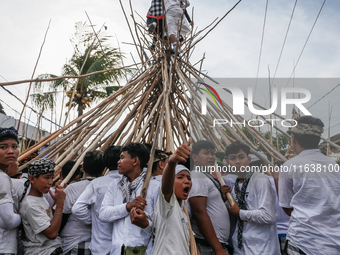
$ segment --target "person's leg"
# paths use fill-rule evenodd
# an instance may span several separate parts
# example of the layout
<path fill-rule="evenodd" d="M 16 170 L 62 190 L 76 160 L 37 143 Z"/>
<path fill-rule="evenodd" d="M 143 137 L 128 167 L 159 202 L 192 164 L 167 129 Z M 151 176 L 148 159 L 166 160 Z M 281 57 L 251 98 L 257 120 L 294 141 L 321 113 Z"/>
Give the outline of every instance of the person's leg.
<path fill-rule="evenodd" d="M 286 237 L 280 237 L 280 234 L 279 236 L 278 240 L 279 238 L 280 250 L 282 255 L 287 255 L 287 252 L 286 254 L 285 249 Z"/>
<path fill-rule="evenodd" d="M 147 21 L 148 31 L 152 33 L 154 33 L 156 29 L 157 25 L 157 19 L 153 18 L 147 17 Z"/>

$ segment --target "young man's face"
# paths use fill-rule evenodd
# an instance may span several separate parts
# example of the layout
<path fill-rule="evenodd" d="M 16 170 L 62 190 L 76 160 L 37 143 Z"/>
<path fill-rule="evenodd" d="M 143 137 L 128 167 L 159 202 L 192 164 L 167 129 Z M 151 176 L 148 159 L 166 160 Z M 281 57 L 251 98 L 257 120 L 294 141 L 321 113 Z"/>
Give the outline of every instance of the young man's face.
<path fill-rule="evenodd" d="M 6 140 L 0 142 L 0 168 L 3 170 L 7 169 L 9 165 L 10 165 L 17 162 L 18 157 L 19 153 L 19 150 L 17 141 L 14 139 L 10 138 Z M 10 176 L 14 174 L 9 175 Z"/>
<path fill-rule="evenodd" d="M 242 150 L 240 150 L 240 151 L 234 154 L 232 154 L 228 155 L 227 162 L 231 167 L 235 166 L 238 173 L 242 165 L 243 166 L 245 167 L 249 165 L 251 158 Z"/>
<path fill-rule="evenodd" d="M 32 188 L 33 187 L 38 191 L 43 194 L 44 194 L 48 193 L 53 183 L 53 174 L 51 173 L 46 173 L 48 174 L 39 175 L 39 177 L 38 178 L 34 176 L 30 176 L 29 179 L 32 184 Z"/>
<path fill-rule="evenodd" d="M 182 200 L 186 200 L 187 199 L 192 186 L 191 176 L 190 175 L 188 171 L 184 170 L 176 174 L 174 184 L 175 191 L 175 195 L 178 199 Z"/>
<path fill-rule="evenodd" d="M 139 162 L 138 157 L 132 158 L 131 159 L 131 155 L 126 151 L 122 151 L 120 155 L 120 159 L 117 166 L 119 174 L 126 175 L 133 170 L 138 163 Z"/>
<path fill-rule="evenodd" d="M 195 163 L 195 166 L 214 166 L 215 164 L 215 151 L 211 149 L 201 149 L 198 154 L 192 154 L 192 158 Z"/>

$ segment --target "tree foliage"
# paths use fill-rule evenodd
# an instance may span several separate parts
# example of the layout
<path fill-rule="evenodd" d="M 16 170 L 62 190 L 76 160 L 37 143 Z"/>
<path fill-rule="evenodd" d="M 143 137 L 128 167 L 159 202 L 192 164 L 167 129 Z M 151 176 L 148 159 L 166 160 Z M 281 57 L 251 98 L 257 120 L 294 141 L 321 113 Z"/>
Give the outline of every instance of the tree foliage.
<path fill-rule="evenodd" d="M 62 79 L 47 83 L 36 82 L 35 87 L 35 93 L 31 96 L 34 103 L 40 107 L 54 109 L 57 95 L 61 92 L 65 91 L 69 99 L 65 106 L 77 107 L 78 116 L 82 115 L 84 110 L 92 104 L 92 102 L 105 98 L 120 88 L 116 84 L 117 80 L 127 73 L 131 73 L 131 70 L 125 69 L 121 69 L 102 73 L 76 79 Z M 78 22 L 75 26 L 76 31 L 71 40 L 74 47 L 74 53 L 67 63 L 62 67 L 61 76 L 75 76 L 87 74 L 95 72 L 123 66 L 122 59 L 122 55 L 118 49 L 111 47 L 108 43 L 109 36 L 105 35 L 99 31 L 98 36 L 92 32 L 91 27 L 84 23 Z M 53 74 L 43 74 L 38 76 L 39 79 L 58 77 Z M 75 90 L 73 99 L 70 98 Z"/>

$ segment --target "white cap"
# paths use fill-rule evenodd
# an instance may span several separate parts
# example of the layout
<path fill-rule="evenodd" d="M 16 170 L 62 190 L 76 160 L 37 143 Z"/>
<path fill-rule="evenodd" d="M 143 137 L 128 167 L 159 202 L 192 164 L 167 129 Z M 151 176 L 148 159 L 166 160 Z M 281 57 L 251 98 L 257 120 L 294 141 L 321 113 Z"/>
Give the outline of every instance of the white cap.
<path fill-rule="evenodd" d="M 184 170 L 188 171 L 190 175 L 190 170 L 183 165 L 178 164 L 175 169 L 175 175 L 176 175 L 180 172 Z"/>

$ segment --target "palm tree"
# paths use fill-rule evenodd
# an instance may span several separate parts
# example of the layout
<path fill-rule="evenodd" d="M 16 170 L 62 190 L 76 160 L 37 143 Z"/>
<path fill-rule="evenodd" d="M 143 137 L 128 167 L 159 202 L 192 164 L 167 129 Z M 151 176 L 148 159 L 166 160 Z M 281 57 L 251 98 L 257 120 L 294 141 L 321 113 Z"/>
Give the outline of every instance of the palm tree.
<path fill-rule="evenodd" d="M 117 78 L 121 78 L 125 72 L 131 72 L 131 70 L 123 69 L 93 75 L 77 79 L 61 79 L 48 84 L 48 91 L 42 92 L 43 86 L 41 82 L 36 82 L 35 87 L 36 93 L 31 96 L 35 104 L 43 108 L 47 106 L 53 110 L 56 100 L 56 96 L 60 93 L 59 88 L 63 88 L 69 98 L 65 106 L 77 107 L 78 116 L 82 115 L 86 107 L 90 107 L 91 102 L 104 98 L 108 96 L 120 87 L 112 84 L 117 82 Z M 74 36 L 71 40 L 74 46 L 74 52 L 70 60 L 62 68 L 62 76 L 75 76 L 82 75 L 94 72 L 122 66 L 122 55 L 116 48 L 110 47 L 107 43 L 108 37 L 99 32 L 98 36 L 89 30 L 90 27 L 84 23 L 78 22 L 76 25 L 76 31 Z M 44 74 L 37 77 L 41 79 L 57 77 L 56 75 L 50 74 Z M 75 90 L 73 99 L 70 101 L 74 90 Z"/>

